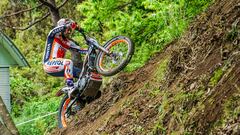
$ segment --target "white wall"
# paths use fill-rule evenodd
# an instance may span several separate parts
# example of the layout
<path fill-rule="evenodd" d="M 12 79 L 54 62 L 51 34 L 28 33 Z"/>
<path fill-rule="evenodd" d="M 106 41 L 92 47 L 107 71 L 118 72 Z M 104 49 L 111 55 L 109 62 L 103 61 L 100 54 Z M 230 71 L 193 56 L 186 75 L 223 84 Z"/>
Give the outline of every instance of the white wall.
<path fill-rule="evenodd" d="M 10 99 L 10 91 L 9 76 L 9 68 L 0 68 L 0 95 L 2 98 L 4 102 L 7 107 L 9 112 L 10 112 L 11 108 Z"/>

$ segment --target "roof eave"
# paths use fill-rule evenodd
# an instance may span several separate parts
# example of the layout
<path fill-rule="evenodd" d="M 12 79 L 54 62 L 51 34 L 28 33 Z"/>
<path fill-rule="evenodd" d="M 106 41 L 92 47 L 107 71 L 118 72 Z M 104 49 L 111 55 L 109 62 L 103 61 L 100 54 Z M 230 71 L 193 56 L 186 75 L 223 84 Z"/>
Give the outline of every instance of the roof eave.
<path fill-rule="evenodd" d="M 10 39 L 9 37 L 4 34 L 4 33 L 0 31 L 0 33 L 5 42 L 7 42 L 8 46 L 5 44 L 3 44 L 10 53 L 14 59 L 15 59 L 19 66 L 26 67 L 24 66 L 29 67 L 30 67 L 30 65 L 23 55 L 21 53 L 17 47 L 15 45 Z"/>

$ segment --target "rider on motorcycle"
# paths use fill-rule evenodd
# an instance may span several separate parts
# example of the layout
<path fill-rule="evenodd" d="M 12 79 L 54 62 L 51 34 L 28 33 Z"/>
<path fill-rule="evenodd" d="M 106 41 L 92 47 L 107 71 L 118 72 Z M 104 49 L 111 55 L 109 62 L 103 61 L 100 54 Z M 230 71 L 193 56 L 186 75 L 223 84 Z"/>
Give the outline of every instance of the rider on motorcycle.
<path fill-rule="evenodd" d="M 71 94 L 75 89 L 74 85 L 73 78 L 78 78 L 78 76 L 81 70 L 80 69 L 73 66 L 73 62 L 69 59 L 65 59 L 65 54 L 68 49 L 71 53 L 80 51 L 80 48 L 70 37 L 74 31 L 75 30 L 80 30 L 80 28 L 77 24 L 77 23 L 70 19 L 61 19 L 57 22 L 57 26 L 49 32 L 47 39 L 46 44 L 43 60 L 43 67 L 45 72 L 50 75 L 57 77 L 64 77 L 66 85 L 69 87 L 68 94 L 71 95 Z"/>

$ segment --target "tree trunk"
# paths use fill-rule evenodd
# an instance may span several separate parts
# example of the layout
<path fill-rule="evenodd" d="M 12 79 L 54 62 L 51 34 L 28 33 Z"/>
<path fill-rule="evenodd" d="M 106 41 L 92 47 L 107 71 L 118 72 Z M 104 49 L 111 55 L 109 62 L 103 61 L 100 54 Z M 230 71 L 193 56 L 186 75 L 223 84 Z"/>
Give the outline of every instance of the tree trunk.
<path fill-rule="evenodd" d="M 52 21 L 54 26 L 58 26 L 57 25 L 58 20 L 60 20 L 60 14 L 58 9 L 57 8 L 55 0 L 49 0 L 47 1 L 55 7 L 56 8 L 49 8 L 51 16 Z"/>
<path fill-rule="evenodd" d="M 0 135 L 12 135 L 12 134 L 0 121 Z"/>
<path fill-rule="evenodd" d="M 0 116 L 2 119 L 7 128 L 9 129 L 11 133 L 15 135 L 19 135 L 19 133 L 14 123 L 13 122 L 13 121 L 3 101 L 0 95 Z M 0 127 L 2 130 L 3 125 L 2 127 Z M 1 133 L 0 135 L 2 135 Z"/>

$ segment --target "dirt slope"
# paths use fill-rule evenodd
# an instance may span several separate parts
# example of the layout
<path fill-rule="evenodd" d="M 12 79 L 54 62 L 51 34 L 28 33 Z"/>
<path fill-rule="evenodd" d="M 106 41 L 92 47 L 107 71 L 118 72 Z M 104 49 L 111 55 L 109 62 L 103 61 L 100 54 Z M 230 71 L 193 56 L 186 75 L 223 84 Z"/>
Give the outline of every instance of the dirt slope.
<path fill-rule="evenodd" d="M 58 131 L 56 129 L 52 134 L 77 134 L 81 135 L 90 134 L 169 134 L 173 133 L 178 134 L 240 134 L 240 21 L 240 0 L 216 0 L 214 4 L 205 12 L 198 16 L 181 39 L 172 43 L 166 48 L 164 52 L 156 54 L 144 67 L 130 74 L 121 74 L 110 84 L 103 90 L 103 94 L 101 98 L 86 106 L 76 117 L 70 124 L 69 128 Z"/>
<path fill-rule="evenodd" d="M 137 91 L 142 88 L 146 81 L 149 81 L 152 76 L 155 73 L 154 69 L 159 62 L 159 59 L 165 58 L 169 56 L 169 51 L 171 47 L 168 47 L 164 53 L 159 53 L 152 59 L 142 68 L 130 74 L 121 74 L 117 77 L 114 80 L 111 84 L 108 84 L 105 89 L 102 90 L 103 94 L 102 93 L 103 96 L 99 99 L 88 105 L 78 114 L 77 119 L 72 122 L 68 129 L 65 129 L 59 132 L 55 131 L 54 134 L 92 134 L 97 130 L 102 131 L 107 125 L 108 127 L 107 122 L 113 117 L 118 114 L 121 108 L 126 102 L 128 100 L 133 100 L 131 99 L 137 95 L 135 94 L 139 92 Z M 81 131 L 80 128 L 75 128 L 77 127 L 81 127 Z"/>

